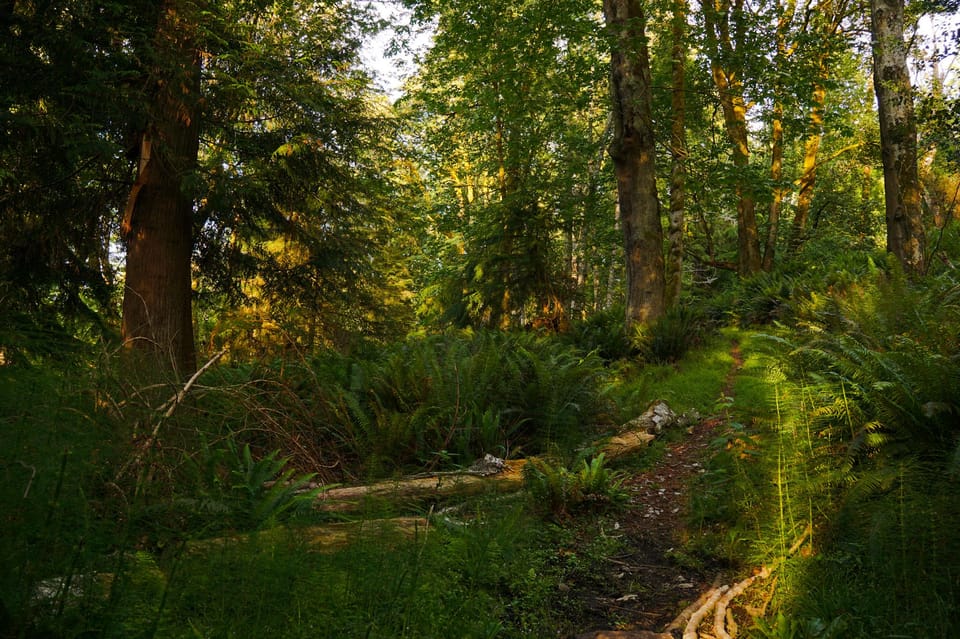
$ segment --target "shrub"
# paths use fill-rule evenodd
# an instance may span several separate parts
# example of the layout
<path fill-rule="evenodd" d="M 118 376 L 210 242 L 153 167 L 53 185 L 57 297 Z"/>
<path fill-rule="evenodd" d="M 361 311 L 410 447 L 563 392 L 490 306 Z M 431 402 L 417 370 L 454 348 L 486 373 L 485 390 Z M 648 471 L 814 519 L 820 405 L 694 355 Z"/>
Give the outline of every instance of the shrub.
<path fill-rule="evenodd" d="M 701 345 L 714 328 L 703 313 L 698 309 L 690 306 L 678 306 L 668 310 L 666 314 L 651 325 L 637 327 L 633 340 L 634 345 L 643 360 L 649 363 L 663 364 L 679 361 L 688 351 Z"/>
<path fill-rule="evenodd" d="M 592 314 L 588 318 L 574 323 L 567 339 L 571 343 L 584 352 L 596 352 L 603 360 L 608 362 L 624 359 L 636 353 L 625 331 L 625 312 L 623 306 L 614 307 Z"/>
<path fill-rule="evenodd" d="M 356 390 L 352 413 L 359 425 L 364 444 L 372 453 L 374 465 L 402 466 L 412 464 L 434 466 L 441 463 L 468 464 L 487 453 L 507 458 L 521 448 L 531 453 L 544 449 L 549 442 L 580 443 L 586 428 L 593 425 L 602 407 L 601 380 L 605 372 L 598 356 L 584 355 L 557 340 L 525 333 L 480 332 L 413 338 L 386 351 L 379 360 L 363 364 L 364 388 Z"/>
<path fill-rule="evenodd" d="M 531 459 L 524 468 L 524 487 L 533 499 L 535 507 L 557 518 L 561 518 L 580 510 L 602 508 L 623 504 L 629 495 L 622 489 L 622 477 L 607 467 L 605 457 L 602 453 L 590 460 L 581 458 L 579 468 L 572 470 L 560 464 L 542 459 Z"/>

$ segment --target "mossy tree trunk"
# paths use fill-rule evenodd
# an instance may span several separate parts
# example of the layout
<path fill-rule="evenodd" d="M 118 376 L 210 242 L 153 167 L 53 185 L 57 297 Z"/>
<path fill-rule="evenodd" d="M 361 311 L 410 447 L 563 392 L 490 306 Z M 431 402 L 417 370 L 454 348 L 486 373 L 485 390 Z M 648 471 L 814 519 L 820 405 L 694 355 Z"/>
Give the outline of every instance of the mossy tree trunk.
<path fill-rule="evenodd" d="M 688 153 L 686 131 L 686 82 L 685 71 L 688 52 L 687 37 L 687 0 L 674 0 L 671 27 L 671 69 L 672 73 L 671 92 L 671 167 L 668 221 L 668 256 L 666 267 L 665 303 L 668 308 L 678 305 L 682 287 L 683 256 L 684 250 L 686 193 L 686 164 Z"/>
<path fill-rule="evenodd" d="M 880 130 L 884 183 L 887 238 L 887 250 L 896 256 L 908 273 L 919 274 L 924 272 L 925 239 L 921 207 L 921 191 L 917 161 L 917 134 L 911 84 L 906 61 L 907 51 L 903 38 L 904 24 L 904 0 L 870 0 L 874 73 L 874 83 L 877 100 Z"/>
<path fill-rule="evenodd" d="M 648 324 L 663 315 L 665 282 L 663 247 L 663 231 L 660 219 L 660 208 L 656 185 L 655 142 L 652 119 L 651 76 L 648 48 L 645 33 L 645 16 L 641 2 L 637 0 L 604 0 L 603 7 L 606 24 L 612 37 L 611 64 L 611 95 L 614 135 L 609 150 L 615 169 L 626 262 L 626 326 L 629 333 L 635 325 Z"/>

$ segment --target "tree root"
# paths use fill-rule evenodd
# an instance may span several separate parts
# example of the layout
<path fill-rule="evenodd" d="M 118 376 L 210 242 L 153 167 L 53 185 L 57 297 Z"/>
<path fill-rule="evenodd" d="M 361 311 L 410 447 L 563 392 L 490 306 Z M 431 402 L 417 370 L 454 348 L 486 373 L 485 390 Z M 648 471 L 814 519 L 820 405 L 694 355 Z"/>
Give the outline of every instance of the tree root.
<path fill-rule="evenodd" d="M 693 604 L 681 613 L 675 621 L 668 626 L 667 631 L 677 630 L 685 623 L 682 639 L 702 639 L 698 628 L 712 610 L 714 614 L 712 633 L 713 639 L 733 639 L 736 635 L 736 625 L 728 608 L 731 602 L 743 593 L 759 579 L 766 579 L 772 575 L 783 562 L 797 552 L 812 534 L 812 525 L 808 525 L 785 554 L 768 566 L 764 566 L 753 575 L 734 584 L 718 586 L 719 580 Z"/>

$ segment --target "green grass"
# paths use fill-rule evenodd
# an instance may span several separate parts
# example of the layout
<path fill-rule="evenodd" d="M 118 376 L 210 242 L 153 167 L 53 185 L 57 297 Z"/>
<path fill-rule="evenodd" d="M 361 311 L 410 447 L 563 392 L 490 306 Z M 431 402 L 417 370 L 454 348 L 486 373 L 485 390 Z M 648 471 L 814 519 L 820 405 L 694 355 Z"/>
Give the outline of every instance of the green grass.
<path fill-rule="evenodd" d="M 396 544 L 392 535 L 369 537 L 331 554 L 309 550 L 309 525 L 325 517 L 300 510 L 289 491 L 262 487 L 265 478 L 290 476 L 290 467 L 270 445 L 281 441 L 317 444 L 362 446 L 351 423 L 323 421 L 349 415 L 338 402 L 344 395 L 369 389 L 374 380 L 363 380 L 357 365 L 341 361 L 291 364 L 288 369 L 227 366 L 212 372 L 158 429 L 159 438 L 135 465 L 126 464 L 138 454 L 131 433 L 150 433 L 160 417 L 151 407 L 170 396 L 169 388 L 158 388 L 149 397 L 111 365 L 31 368 L 0 367 L 0 539 L 0 637 L 247 637 L 251 636 L 462 637 L 541 637 L 571 631 L 579 605 L 556 588 L 569 570 L 581 570 L 556 553 L 560 530 L 513 502 L 471 501 L 458 523 L 439 517 L 428 536 Z M 603 403 L 597 382 L 602 367 L 570 349 L 520 337 L 510 358 L 521 378 L 493 374 L 505 343 L 489 336 L 484 343 L 413 345 L 420 356 L 454 353 L 458 359 L 445 371 L 437 358 L 422 364 L 443 377 L 425 403 L 447 396 L 482 417 L 507 400 L 520 411 L 506 414 L 544 442 L 594 429 L 590 402 Z M 379 379 L 378 392 L 416 390 L 414 380 Z M 376 366 L 376 372 L 400 375 L 402 358 Z M 496 386 L 457 390 L 457 384 L 479 381 Z M 242 540 L 222 545 L 209 540 L 224 534 Z M 320 380 L 339 380 L 318 394 Z M 511 383 L 507 398 L 491 393 Z M 352 460 L 348 455 L 332 456 L 335 462 Z"/>
<path fill-rule="evenodd" d="M 685 357 L 675 364 L 639 365 L 635 363 L 625 364 L 621 370 L 617 386 L 612 395 L 624 422 L 642 413 L 650 403 L 658 399 L 664 399 L 677 414 L 693 410 L 703 415 L 713 414 L 721 400 L 724 382 L 733 365 L 731 350 L 732 342 L 745 334 L 737 329 L 724 329 L 720 334 L 710 337 L 700 349 L 688 352 Z"/>
<path fill-rule="evenodd" d="M 263 488 L 262 479 L 320 467 L 326 481 L 424 466 L 457 465 L 482 451 L 557 451 L 559 487 L 579 483 L 608 498 L 616 492 L 618 476 L 583 463 L 584 446 L 602 430 L 636 417 L 655 399 L 665 399 L 675 411 L 728 416 L 712 443 L 712 457 L 692 490 L 691 540 L 674 554 L 696 564 L 710 558 L 742 571 L 780 560 L 808 524 L 815 532 L 803 551 L 782 561 L 768 615 L 745 633 L 754 637 L 951 637 L 960 629 L 960 525 L 956 404 L 956 322 L 944 308 L 957 292 L 914 292 L 905 281 L 867 290 L 838 301 L 813 297 L 793 310 L 807 325 L 769 328 L 767 335 L 725 328 L 674 364 L 620 363 L 604 367 L 599 359 L 537 336 L 449 335 L 408 341 L 363 358 L 319 357 L 306 361 L 224 366 L 210 373 L 158 431 L 160 437 L 129 474 L 118 472 L 135 454 L 132 433 L 150 433 L 158 418 L 154 408 L 172 389 L 161 387 L 148 396 L 112 363 L 0 367 L 0 637 L 539 637 L 571 634 L 581 611 L 578 601 L 557 587 L 567 579 L 589 580 L 595 562 L 610 552 L 596 512 L 568 518 L 560 528 L 523 500 L 474 500 L 415 540 L 403 541 L 389 531 L 368 534 L 335 553 L 314 552 L 308 527 L 325 517 L 299 507 L 289 490 Z M 656 462 L 667 441 L 685 436 L 676 428 L 634 461 L 617 463 L 616 472 L 635 471 Z M 919 308 L 914 319 L 892 318 L 887 286 Z M 728 388 L 733 343 L 739 344 L 744 364 Z M 823 329 L 826 325 L 856 327 L 848 336 Z M 239 540 L 229 544 L 208 541 L 224 534 Z M 572 540 L 572 530 L 586 531 L 586 540 Z"/>

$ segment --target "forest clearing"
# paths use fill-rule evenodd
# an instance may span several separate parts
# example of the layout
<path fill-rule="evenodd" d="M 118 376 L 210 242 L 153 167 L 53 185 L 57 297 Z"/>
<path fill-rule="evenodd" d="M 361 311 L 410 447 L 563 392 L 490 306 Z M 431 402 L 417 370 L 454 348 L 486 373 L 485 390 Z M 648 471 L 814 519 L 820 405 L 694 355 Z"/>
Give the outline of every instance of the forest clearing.
<path fill-rule="evenodd" d="M 0 639 L 214 638 L 927 639 L 960 637 L 960 97 L 956 68 L 960 21 L 956 2 L 885 0 L 486 0 L 224 0 L 15 0 L 0 8 Z M 374 41 L 387 48 L 379 65 L 395 65 L 389 85 L 368 60 Z"/>

